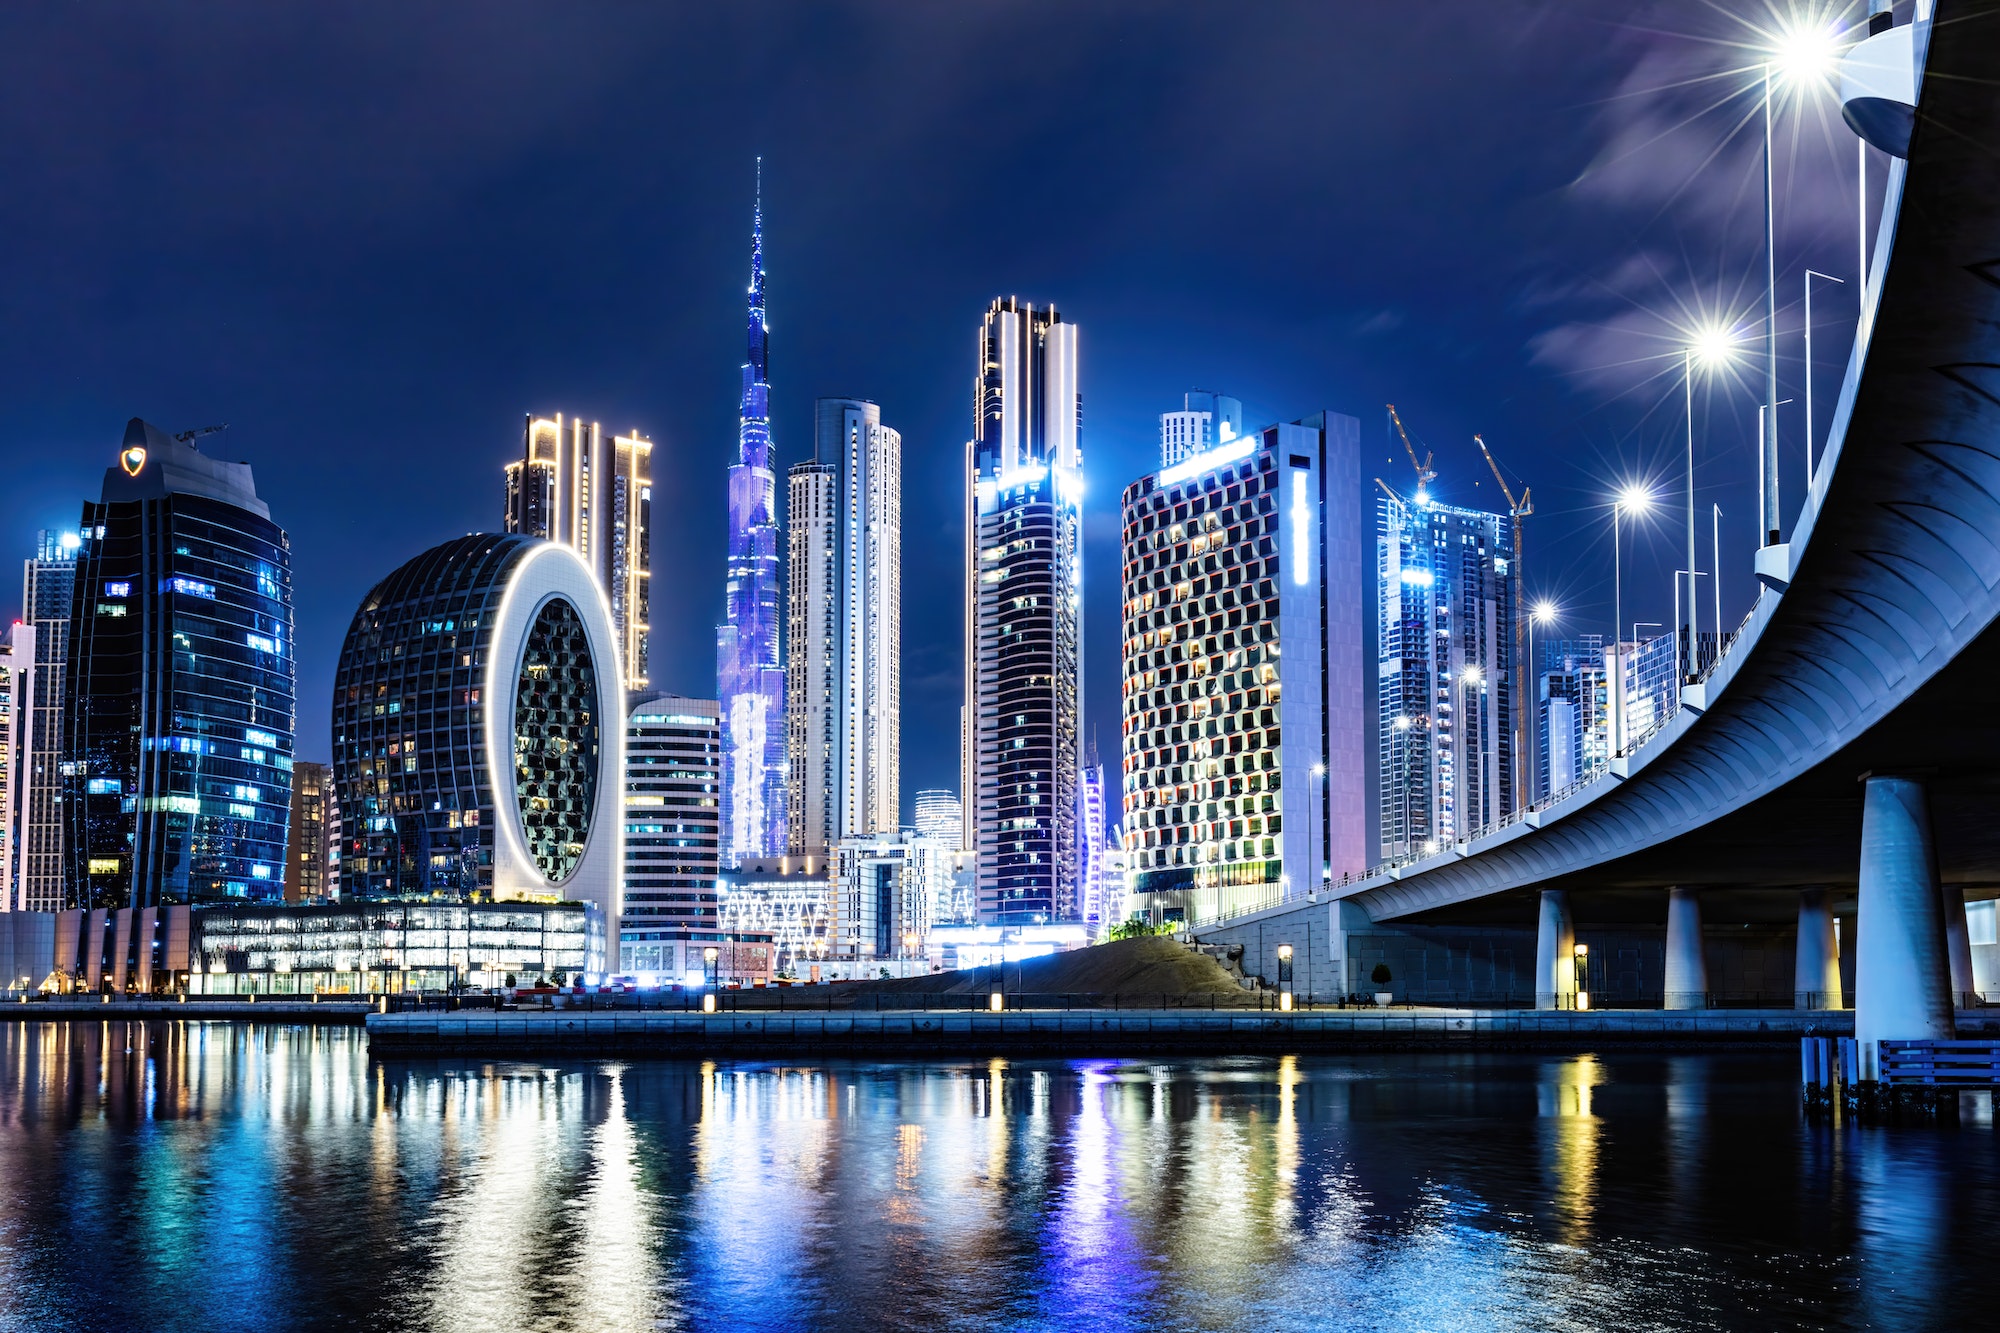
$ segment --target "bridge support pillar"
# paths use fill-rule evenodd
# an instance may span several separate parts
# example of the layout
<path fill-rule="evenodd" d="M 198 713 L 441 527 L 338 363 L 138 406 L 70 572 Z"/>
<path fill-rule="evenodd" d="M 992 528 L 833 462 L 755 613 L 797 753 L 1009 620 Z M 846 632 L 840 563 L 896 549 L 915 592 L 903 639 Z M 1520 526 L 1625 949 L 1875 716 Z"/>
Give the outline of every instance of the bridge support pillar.
<path fill-rule="evenodd" d="M 1708 982 L 1703 944 L 1700 899 L 1694 889 L 1674 886 L 1669 891 L 1667 928 L 1664 964 L 1663 1007 L 1670 1009 L 1703 1009 L 1708 1005 Z"/>
<path fill-rule="evenodd" d="M 1827 889 L 1809 888 L 1801 891 L 1798 915 L 1795 972 L 1795 1009 L 1838 1009 L 1843 1007 L 1840 958 Z"/>
<path fill-rule="evenodd" d="M 1879 1079 L 1878 1042 L 1883 1039 L 1952 1039 L 1955 1029 L 1943 904 L 1924 782 L 1917 777 L 1866 774 L 1859 875 L 1855 1027 L 1863 1081 Z"/>
<path fill-rule="evenodd" d="M 1941 891 L 1942 910 L 1946 936 L 1954 1006 L 1965 1004 L 1967 994 L 1977 989 L 1974 976 L 1965 901 L 1963 890 L 1956 886 L 1942 886 Z"/>
<path fill-rule="evenodd" d="M 1535 972 L 1536 1007 L 1543 1009 L 1571 1008 L 1575 1002 L 1576 982 L 1574 961 L 1574 921 L 1567 893 L 1562 890 L 1543 890 L 1541 894 Z"/>

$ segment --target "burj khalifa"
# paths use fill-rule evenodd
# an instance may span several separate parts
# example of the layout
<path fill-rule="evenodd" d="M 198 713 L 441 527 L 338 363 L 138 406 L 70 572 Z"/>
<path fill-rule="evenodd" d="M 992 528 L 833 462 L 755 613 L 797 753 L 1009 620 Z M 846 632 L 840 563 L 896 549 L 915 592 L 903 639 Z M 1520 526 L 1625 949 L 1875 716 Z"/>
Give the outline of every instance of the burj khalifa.
<path fill-rule="evenodd" d="M 729 470 L 729 541 L 725 623 L 717 629 L 717 689 L 722 711 L 723 759 L 721 805 L 723 866 L 734 867 L 745 857 L 781 856 L 786 850 L 784 679 L 780 653 L 780 585 L 775 480 L 769 422 L 768 345 L 761 235 L 761 158 L 753 220 L 752 261 L 748 300 L 748 359 L 742 368 L 738 461 Z"/>

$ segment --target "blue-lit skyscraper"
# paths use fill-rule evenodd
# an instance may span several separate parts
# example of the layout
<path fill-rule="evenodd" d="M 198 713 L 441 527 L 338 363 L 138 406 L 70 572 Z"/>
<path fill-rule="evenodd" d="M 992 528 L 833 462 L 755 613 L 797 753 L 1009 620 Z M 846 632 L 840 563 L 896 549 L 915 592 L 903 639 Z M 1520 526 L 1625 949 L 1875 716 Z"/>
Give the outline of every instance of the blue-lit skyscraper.
<path fill-rule="evenodd" d="M 84 506 L 73 593 L 63 719 L 64 907 L 108 910 L 235 900 L 282 902 L 296 708 L 288 539 L 256 495 L 249 465 L 219 461 L 135 418 L 128 425 L 116 465 L 106 472 L 101 502 Z"/>
<path fill-rule="evenodd" d="M 729 471 L 729 547 L 725 621 L 717 631 L 717 685 L 723 732 L 722 830 L 724 867 L 734 867 L 742 857 L 780 856 L 786 851 L 784 679 L 780 655 L 780 575 L 773 458 L 769 427 L 768 345 L 761 240 L 761 175 L 753 223 L 752 267 L 748 295 L 748 360 L 743 367 L 739 428 L 739 460 Z"/>
<path fill-rule="evenodd" d="M 966 690 L 962 729 L 966 819 L 978 857 L 978 915 L 988 924 L 1020 925 L 1081 919 L 1076 791 L 1079 780 L 1081 701 L 1081 416 L 1076 327 L 1055 311 L 1006 298 L 992 302 L 978 332 L 974 438 L 968 443 L 966 501 Z"/>
<path fill-rule="evenodd" d="M 1380 854 L 1385 858 L 1432 852 L 1461 840 L 1513 809 L 1514 612 L 1509 574 L 1512 532 L 1508 517 L 1441 504 L 1421 491 L 1408 500 L 1385 490 L 1379 501 L 1377 556 L 1377 691 Z"/>

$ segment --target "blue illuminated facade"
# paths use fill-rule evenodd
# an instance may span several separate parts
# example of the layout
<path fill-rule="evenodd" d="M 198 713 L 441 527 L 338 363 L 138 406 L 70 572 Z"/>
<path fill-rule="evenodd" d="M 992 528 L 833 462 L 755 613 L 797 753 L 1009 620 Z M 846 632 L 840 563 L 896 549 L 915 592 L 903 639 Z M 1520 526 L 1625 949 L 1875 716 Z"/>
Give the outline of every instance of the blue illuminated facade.
<path fill-rule="evenodd" d="M 101 500 L 84 508 L 71 611 L 63 744 L 64 906 L 112 910 L 229 901 L 282 901 L 295 717 L 295 679 L 288 539 L 256 495 L 249 465 L 210 460 L 193 445 L 134 418 L 127 429 L 117 465 L 107 470 Z"/>
<path fill-rule="evenodd" d="M 781 856 L 786 850 L 786 773 L 784 680 L 780 654 L 780 583 L 774 471 L 769 424 L 768 346 L 761 241 L 761 185 L 753 221 L 752 269 L 748 297 L 748 359 L 742 369 L 738 462 L 729 471 L 729 558 L 726 591 L 726 621 L 717 630 L 717 684 L 723 727 L 722 838 L 723 865 L 732 868 L 743 857 Z"/>

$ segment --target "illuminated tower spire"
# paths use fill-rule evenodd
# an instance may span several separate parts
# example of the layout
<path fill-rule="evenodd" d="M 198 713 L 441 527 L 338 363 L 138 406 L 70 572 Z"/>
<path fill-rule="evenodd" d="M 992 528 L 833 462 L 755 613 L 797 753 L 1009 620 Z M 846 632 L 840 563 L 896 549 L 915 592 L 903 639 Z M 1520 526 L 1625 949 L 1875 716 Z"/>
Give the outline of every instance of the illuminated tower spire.
<path fill-rule="evenodd" d="M 783 681 L 779 637 L 779 577 L 774 470 L 769 428 L 768 348 L 761 215 L 761 161 L 759 157 L 753 220 L 751 274 L 748 292 L 748 359 L 743 366 L 739 421 L 739 460 L 729 471 L 729 553 L 725 623 L 717 628 L 717 687 L 723 713 L 722 853 L 724 867 L 734 867 L 742 858 L 782 855 L 785 850 L 785 743 Z"/>

